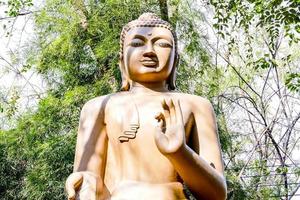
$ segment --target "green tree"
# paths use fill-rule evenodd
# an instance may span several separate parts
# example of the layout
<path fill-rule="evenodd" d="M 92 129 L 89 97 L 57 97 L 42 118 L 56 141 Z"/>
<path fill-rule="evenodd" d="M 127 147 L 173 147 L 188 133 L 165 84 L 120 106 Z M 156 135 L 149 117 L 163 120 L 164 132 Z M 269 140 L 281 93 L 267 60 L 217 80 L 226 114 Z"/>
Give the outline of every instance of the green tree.
<path fill-rule="evenodd" d="M 188 11 L 183 1 L 140 1 L 136 0 L 122 1 L 111 0 L 107 1 L 85 1 L 75 0 L 71 1 L 55 0 L 48 0 L 40 11 L 35 14 L 36 33 L 39 39 L 33 42 L 27 60 L 32 69 L 38 72 L 48 84 L 47 92 L 39 102 L 36 110 L 29 111 L 19 118 L 15 127 L 6 131 L 1 131 L 0 147 L 1 165 L 0 172 L 1 176 L 0 191 L 2 199 L 64 199 L 64 182 L 66 178 L 72 171 L 74 155 L 76 133 L 80 109 L 86 101 L 94 97 L 118 91 L 120 87 L 120 73 L 118 68 L 119 48 L 119 35 L 122 27 L 129 21 L 136 18 L 144 12 L 155 12 L 171 22 L 178 31 L 179 37 L 186 45 L 179 68 L 178 85 L 180 90 L 195 92 L 199 94 L 212 94 L 210 88 L 209 81 L 205 81 L 209 87 L 195 88 L 192 81 L 197 79 L 196 74 L 214 74 L 213 69 L 205 73 L 205 69 L 210 69 L 210 58 L 205 49 L 201 48 L 199 33 L 193 25 L 192 14 L 182 15 Z M 201 49 L 200 55 L 196 52 Z M 17 16 L 17 12 L 11 15 Z M 194 58 L 193 62 L 188 60 Z M 198 63 L 196 68 L 194 63 Z M 187 77 L 191 80 L 186 81 Z M 16 12 L 20 11 L 16 8 Z"/>
<path fill-rule="evenodd" d="M 232 144 L 226 153 L 228 157 L 226 166 L 230 184 L 237 185 L 236 190 L 229 191 L 229 199 L 288 199 L 294 192 L 298 176 L 296 172 L 299 166 L 292 156 L 298 143 L 297 138 L 300 114 L 298 110 L 290 109 L 293 107 L 297 108 L 299 104 L 299 23 L 300 5 L 298 1 L 228 1 L 209 1 L 215 10 L 215 22 L 214 26 L 219 36 L 219 42 L 225 44 L 226 48 L 215 51 L 223 62 L 223 66 L 226 70 L 225 88 L 219 95 L 227 121 L 228 128 L 231 132 L 231 138 Z M 241 192 L 246 195 L 241 197 Z"/>

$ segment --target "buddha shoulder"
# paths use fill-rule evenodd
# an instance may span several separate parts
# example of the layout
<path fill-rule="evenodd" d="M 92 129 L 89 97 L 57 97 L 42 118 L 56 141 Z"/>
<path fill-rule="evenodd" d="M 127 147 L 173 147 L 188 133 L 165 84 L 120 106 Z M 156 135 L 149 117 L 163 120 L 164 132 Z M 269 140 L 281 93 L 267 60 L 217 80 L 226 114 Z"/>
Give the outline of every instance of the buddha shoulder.
<path fill-rule="evenodd" d="M 82 108 L 81 115 L 81 116 L 88 115 L 93 116 L 97 116 L 102 115 L 103 117 L 105 113 L 109 113 L 109 110 L 116 105 L 123 104 L 128 101 L 125 100 L 128 98 L 128 92 L 117 92 L 119 93 L 115 93 L 101 96 L 91 99 L 87 102 L 86 102 Z"/>
<path fill-rule="evenodd" d="M 82 108 L 81 115 L 81 117 L 92 116 L 90 117 L 94 116 L 94 117 L 99 115 L 100 114 L 104 114 L 105 108 L 108 101 L 111 95 L 103 95 L 105 96 L 100 96 L 92 99 L 86 102 Z"/>
<path fill-rule="evenodd" d="M 200 113 L 209 111 L 210 113 L 213 108 L 211 102 L 207 99 L 203 97 L 196 95 L 184 93 L 178 93 L 174 92 L 172 96 L 175 98 L 180 100 L 181 106 L 187 105 L 192 108 L 192 112 L 196 112 Z"/>

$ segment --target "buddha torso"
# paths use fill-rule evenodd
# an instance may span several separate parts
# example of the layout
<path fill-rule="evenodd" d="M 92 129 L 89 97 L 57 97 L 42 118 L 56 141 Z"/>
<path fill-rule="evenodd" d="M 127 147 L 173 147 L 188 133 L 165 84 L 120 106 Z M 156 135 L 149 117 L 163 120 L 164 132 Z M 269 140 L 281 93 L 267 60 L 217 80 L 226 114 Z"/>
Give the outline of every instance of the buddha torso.
<path fill-rule="evenodd" d="M 112 198 L 121 199 L 132 199 L 133 196 L 137 199 L 184 199 L 183 188 L 179 177 L 170 161 L 163 155 L 159 151 L 155 143 L 154 134 L 157 129 L 158 122 L 155 118 L 156 114 L 163 111 L 161 104 L 163 98 L 175 98 L 180 99 L 186 132 L 186 140 L 187 142 L 193 125 L 193 116 L 188 97 L 189 95 L 184 95 L 176 93 L 160 93 L 160 95 L 152 94 L 133 94 L 129 92 L 121 92 L 110 97 L 105 109 L 105 117 L 106 129 L 108 140 L 108 144 L 106 168 L 104 181 L 112 194 Z M 132 127 L 132 133 L 136 134 L 134 138 L 130 137 L 127 141 L 120 142 L 120 136 L 124 136 L 124 131 L 130 131 Z M 134 129 L 133 124 L 137 124 L 138 121 L 139 126 L 136 133 L 134 133 Z M 163 193 L 167 196 L 162 196 Z M 132 191 L 134 195 L 131 195 Z"/>

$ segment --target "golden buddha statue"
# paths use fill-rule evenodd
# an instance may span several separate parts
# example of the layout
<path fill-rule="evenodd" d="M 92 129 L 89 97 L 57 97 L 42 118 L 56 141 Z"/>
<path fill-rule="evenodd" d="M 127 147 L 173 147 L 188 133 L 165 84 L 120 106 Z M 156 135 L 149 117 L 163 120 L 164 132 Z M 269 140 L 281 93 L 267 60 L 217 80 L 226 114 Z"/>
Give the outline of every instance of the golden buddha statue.
<path fill-rule="evenodd" d="M 223 173 L 223 167 L 215 117 L 212 106 L 208 100 L 198 96 L 180 93 L 175 91 L 176 66 L 178 62 L 177 43 L 176 35 L 170 24 L 152 13 L 145 13 L 136 20 L 128 23 L 122 30 L 121 39 L 120 60 L 119 64 L 122 75 L 122 91 L 117 93 L 95 98 L 87 102 L 82 109 L 77 139 L 74 171 L 65 182 L 69 200 L 101 200 L 105 199 L 120 200 L 170 200 L 189 199 L 185 192 L 184 183 L 196 199 L 210 200 L 226 199 L 226 183 Z"/>

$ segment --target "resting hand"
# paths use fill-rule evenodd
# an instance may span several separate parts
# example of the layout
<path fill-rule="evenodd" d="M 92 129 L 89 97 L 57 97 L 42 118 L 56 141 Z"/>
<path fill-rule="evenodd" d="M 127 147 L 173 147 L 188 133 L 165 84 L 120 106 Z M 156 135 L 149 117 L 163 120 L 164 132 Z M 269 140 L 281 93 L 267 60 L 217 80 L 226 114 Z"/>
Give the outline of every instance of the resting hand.
<path fill-rule="evenodd" d="M 103 182 L 101 178 L 95 174 L 91 172 L 84 171 L 82 172 L 75 172 L 73 173 L 67 178 L 66 183 L 66 189 L 68 196 L 68 200 L 73 200 L 77 199 L 82 200 L 95 200 L 106 199 L 107 196 L 109 196 L 109 193 Z"/>
<path fill-rule="evenodd" d="M 172 99 L 167 101 L 164 99 L 162 103 L 162 106 L 164 111 L 160 113 L 159 113 L 154 117 L 158 120 L 159 124 L 155 136 L 155 141 L 157 146 L 159 150 L 162 154 L 167 155 L 175 153 L 182 147 L 185 145 L 185 131 L 183 121 L 182 113 L 179 100 L 173 101 Z"/>

